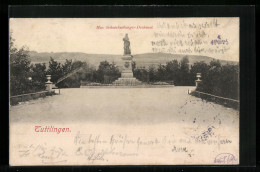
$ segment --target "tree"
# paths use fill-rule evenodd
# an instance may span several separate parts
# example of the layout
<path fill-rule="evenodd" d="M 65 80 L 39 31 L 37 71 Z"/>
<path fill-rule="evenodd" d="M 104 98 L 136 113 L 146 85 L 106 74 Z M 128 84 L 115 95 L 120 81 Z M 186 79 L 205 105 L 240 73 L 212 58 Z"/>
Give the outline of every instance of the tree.
<path fill-rule="evenodd" d="M 37 64 L 33 65 L 30 66 L 31 70 L 30 72 L 31 74 L 33 86 L 35 90 L 36 91 L 43 90 L 45 89 L 46 75 L 46 67 L 45 63 L 41 64 Z"/>
<path fill-rule="evenodd" d="M 209 69 L 209 65 L 204 62 L 205 61 L 199 61 L 201 62 L 196 62 L 191 66 L 190 75 L 190 85 L 195 85 L 195 80 L 197 80 L 197 73 L 201 73 L 202 78 L 201 78 L 203 81 L 203 78 L 206 78 L 208 74 Z"/>
<path fill-rule="evenodd" d="M 222 68 L 220 84 L 219 86 L 222 91 L 222 96 L 226 96 L 230 98 L 238 100 L 239 98 L 239 66 L 237 65 L 223 65 Z"/>
<path fill-rule="evenodd" d="M 28 79 L 30 76 L 30 60 L 28 52 L 29 51 L 28 48 L 24 47 L 20 48 L 22 49 L 17 50 L 14 45 L 14 39 L 12 38 L 12 34 L 10 34 L 9 41 L 9 50 L 10 70 L 10 91 L 11 95 L 15 95 L 27 93 L 31 91 L 32 85 L 31 87 L 31 83 Z"/>
<path fill-rule="evenodd" d="M 208 93 L 219 96 L 233 99 L 238 100 L 239 98 L 239 66 L 237 65 L 224 65 L 222 66 L 219 62 L 213 61 L 210 65 L 208 69 L 208 75 L 202 78 L 202 82 L 199 85 L 196 90 Z M 212 99 L 212 97 L 207 97 L 204 99 L 212 100 L 215 102 L 227 105 L 234 108 L 238 108 L 239 106 L 236 102 L 220 99 Z"/>
<path fill-rule="evenodd" d="M 65 75 L 71 72 L 72 70 L 72 60 L 67 60 L 67 58 L 65 62 L 62 66 L 62 71 L 64 76 Z"/>
<path fill-rule="evenodd" d="M 222 67 L 219 61 L 220 60 L 213 60 L 210 62 L 210 66 L 207 77 L 205 77 L 204 81 L 205 81 L 203 85 L 204 86 L 204 90 L 212 94 L 221 96 L 222 94 L 222 90 L 219 88 L 221 87 L 220 85 L 224 83 L 221 83 L 222 73 Z"/>
<path fill-rule="evenodd" d="M 111 83 L 115 80 L 120 77 L 120 73 L 118 67 L 114 64 L 116 63 L 109 64 L 109 62 L 105 61 L 101 61 L 103 62 L 100 62 L 96 77 L 97 77 L 97 81 L 101 83 Z"/>
<path fill-rule="evenodd" d="M 111 83 L 121 76 L 121 74 L 118 68 L 114 62 L 113 61 L 111 65 L 110 63 L 110 69 L 108 73 L 108 74 L 110 78 L 109 79 L 109 83 Z"/>
<path fill-rule="evenodd" d="M 73 61 L 71 60 L 67 60 L 66 58 L 66 62 L 62 65 L 62 70 L 63 76 L 66 76 L 68 74 L 72 74 L 57 84 L 58 87 L 67 88 L 76 88 L 80 87 L 81 83 L 80 83 L 81 81 L 86 79 L 88 72 L 88 66 L 86 62 L 78 61 L 71 62 Z"/>
<path fill-rule="evenodd" d="M 85 78 L 82 79 L 82 80 L 90 82 L 96 82 L 96 70 L 94 66 L 88 65 L 88 68 L 84 70 L 85 74 Z"/>
<path fill-rule="evenodd" d="M 134 76 L 139 80 L 143 82 L 149 82 L 149 72 L 144 68 L 146 67 L 139 67 L 141 68 L 136 68 L 134 71 Z"/>
<path fill-rule="evenodd" d="M 180 71 L 180 67 L 178 61 L 176 60 L 172 60 L 174 61 L 167 62 L 166 65 L 166 75 L 167 81 L 174 82 L 174 84 L 179 85 L 179 81 L 180 79 L 179 75 Z"/>
<path fill-rule="evenodd" d="M 154 66 L 155 65 L 150 65 L 148 71 L 149 82 L 156 82 L 157 81 L 156 74 L 156 70 Z"/>
<path fill-rule="evenodd" d="M 50 58 L 49 65 L 49 69 L 47 70 L 47 74 L 50 75 L 51 75 L 51 81 L 55 83 L 57 82 L 57 80 L 63 76 L 63 72 L 62 69 L 61 64 L 56 61 L 51 57 Z"/>
<path fill-rule="evenodd" d="M 132 61 L 131 65 L 132 63 L 132 71 L 134 72 L 136 68 L 136 62 L 134 61 Z"/>
<path fill-rule="evenodd" d="M 221 68 L 221 64 L 219 60 L 212 60 L 210 63 L 210 68 Z"/>
<path fill-rule="evenodd" d="M 178 84 L 183 85 L 189 85 L 190 76 L 189 73 L 189 61 L 187 56 L 185 56 L 185 58 L 184 56 L 180 62 L 180 83 Z"/>
<path fill-rule="evenodd" d="M 167 80 L 166 76 L 167 78 L 166 66 L 165 65 L 161 65 L 161 63 L 158 67 L 156 75 L 157 75 L 156 79 L 157 77 L 157 81 L 166 81 Z"/>
<path fill-rule="evenodd" d="M 73 62 L 71 67 L 73 71 L 74 70 L 81 68 L 86 67 L 87 67 L 87 63 L 86 62 L 78 61 L 79 60 Z"/>
<path fill-rule="evenodd" d="M 16 53 L 17 51 L 17 49 L 14 45 L 14 41 L 15 41 L 12 36 L 12 31 L 11 29 L 9 36 L 9 53 L 10 55 Z"/>
<path fill-rule="evenodd" d="M 97 78 L 98 82 L 102 83 L 104 82 L 104 78 L 105 74 L 107 74 L 109 70 L 109 66 L 110 67 L 108 62 L 107 61 L 103 61 L 101 62 L 100 62 L 97 72 Z"/>

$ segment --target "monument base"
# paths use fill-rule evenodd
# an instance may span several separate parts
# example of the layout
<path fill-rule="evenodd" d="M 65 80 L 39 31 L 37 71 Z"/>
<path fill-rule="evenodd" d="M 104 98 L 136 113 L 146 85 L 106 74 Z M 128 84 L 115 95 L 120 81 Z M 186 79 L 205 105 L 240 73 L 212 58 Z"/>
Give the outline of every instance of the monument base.
<path fill-rule="evenodd" d="M 114 80 L 113 85 L 122 86 L 131 86 L 142 85 L 142 82 L 133 77 L 134 78 L 118 78 L 115 82 Z"/>
<path fill-rule="evenodd" d="M 142 82 L 138 80 L 133 76 L 132 67 L 132 60 L 133 56 L 131 55 L 125 55 L 122 57 L 123 63 L 124 61 L 123 69 L 121 73 L 121 77 L 117 79 L 117 80 L 113 82 L 113 85 L 125 85 L 123 86 L 131 85 L 129 86 L 136 85 L 141 85 L 142 83 Z"/>
<path fill-rule="evenodd" d="M 52 84 L 53 86 L 52 82 L 49 81 L 45 83 L 46 91 L 52 91 Z"/>

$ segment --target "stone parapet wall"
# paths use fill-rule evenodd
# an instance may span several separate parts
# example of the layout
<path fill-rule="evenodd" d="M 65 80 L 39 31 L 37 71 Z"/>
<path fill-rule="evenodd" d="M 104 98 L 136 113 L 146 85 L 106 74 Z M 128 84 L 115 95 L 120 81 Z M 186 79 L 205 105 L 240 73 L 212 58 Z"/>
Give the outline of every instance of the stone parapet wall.
<path fill-rule="evenodd" d="M 36 99 L 42 97 L 51 96 L 55 94 L 55 91 L 40 91 L 42 92 L 31 93 L 14 96 L 12 96 L 11 95 L 9 104 L 11 105 L 15 105 L 19 103 L 20 102 L 28 101 L 34 99 Z"/>

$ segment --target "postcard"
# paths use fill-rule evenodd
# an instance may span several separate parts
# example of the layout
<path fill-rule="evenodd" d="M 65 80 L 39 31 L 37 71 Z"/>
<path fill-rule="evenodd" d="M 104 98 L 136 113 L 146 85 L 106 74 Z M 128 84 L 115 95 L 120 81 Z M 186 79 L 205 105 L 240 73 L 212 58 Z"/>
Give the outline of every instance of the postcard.
<path fill-rule="evenodd" d="M 9 18 L 9 33 L 10 103 L 9 109 L 10 143 L 9 147 L 10 166 L 88 165 L 235 165 L 239 163 L 239 17 L 206 17 L 204 18 Z"/>

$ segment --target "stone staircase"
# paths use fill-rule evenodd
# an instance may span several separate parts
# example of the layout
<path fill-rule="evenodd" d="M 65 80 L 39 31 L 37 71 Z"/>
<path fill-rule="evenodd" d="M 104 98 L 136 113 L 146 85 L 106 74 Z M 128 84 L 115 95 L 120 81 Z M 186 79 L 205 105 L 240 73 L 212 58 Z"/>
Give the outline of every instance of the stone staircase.
<path fill-rule="evenodd" d="M 142 85 L 142 82 L 137 79 L 133 77 L 131 78 L 119 78 L 111 84 L 114 84 L 112 85 L 123 86 L 129 86 Z"/>

